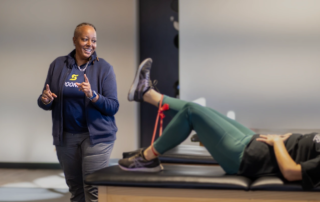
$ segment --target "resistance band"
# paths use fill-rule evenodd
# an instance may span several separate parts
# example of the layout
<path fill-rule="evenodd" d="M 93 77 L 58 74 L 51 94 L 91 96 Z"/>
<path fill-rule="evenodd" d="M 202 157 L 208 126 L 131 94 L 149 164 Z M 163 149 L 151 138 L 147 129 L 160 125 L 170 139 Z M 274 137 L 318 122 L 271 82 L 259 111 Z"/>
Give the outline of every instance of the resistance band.
<path fill-rule="evenodd" d="M 155 138 L 158 125 L 159 118 L 160 116 L 160 123 L 159 134 L 159 138 L 162 134 L 163 124 L 163 119 L 165 116 L 163 112 L 164 111 L 165 111 L 169 110 L 169 106 L 168 104 L 164 104 L 162 107 L 163 96 L 164 97 L 162 94 L 159 104 L 159 108 L 155 124 L 153 135 L 151 143 L 151 147 L 152 151 L 156 157 L 158 155 L 154 150 L 153 145 Z"/>

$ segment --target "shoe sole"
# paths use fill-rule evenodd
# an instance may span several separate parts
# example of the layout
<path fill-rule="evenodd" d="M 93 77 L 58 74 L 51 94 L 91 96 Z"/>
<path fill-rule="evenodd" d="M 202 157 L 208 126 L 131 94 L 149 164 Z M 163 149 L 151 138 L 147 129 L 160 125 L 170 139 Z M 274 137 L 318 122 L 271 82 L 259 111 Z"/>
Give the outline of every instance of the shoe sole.
<path fill-rule="evenodd" d="M 163 166 L 160 164 L 159 166 L 152 168 L 126 168 L 122 166 L 119 164 L 118 164 L 121 169 L 125 171 L 141 172 L 159 172 L 163 170 Z"/>
<path fill-rule="evenodd" d="M 130 101 L 134 101 L 134 94 L 135 90 L 137 87 L 139 81 L 139 77 L 141 70 L 145 64 L 149 61 L 153 62 L 152 61 L 152 59 L 150 58 L 148 58 L 144 60 L 140 65 L 137 71 L 134 79 L 133 84 L 132 84 L 128 94 L 128 100 Z"/>

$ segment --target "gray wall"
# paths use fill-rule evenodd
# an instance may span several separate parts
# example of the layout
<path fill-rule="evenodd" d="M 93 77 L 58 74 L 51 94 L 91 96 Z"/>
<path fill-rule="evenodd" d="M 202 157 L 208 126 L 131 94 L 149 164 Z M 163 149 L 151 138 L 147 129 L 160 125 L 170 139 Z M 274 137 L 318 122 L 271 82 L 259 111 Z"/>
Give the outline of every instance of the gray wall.
<path fill-rule="evenodd" d="M 244 0 L 240 1 L 232 0 L 203 0 L 199 1 L 189 0 L 183 0 L 179 2 L 180 40 L 180 72 L 181 98 L 191 101 L 203 96 L 208 106 L 225 114 L 232 109 L 236 114 L 236 120 L 250 128 L 261 129 L 268 129 L 269 132 L 281 129 L 301 129 L 311 130 L 320 128 L 320 82 L 319 78 L 320 72 L 320 14 L 319 9 L 320 1 L 312 0 Z"/>
<path fill-rule="evenodd" d="M 135 0 L 107 0 L 83 1 L 71 0 L 67 1 L 61 0 L 48 1 L 36 0 L 21 1 L 15 0 L 0 0 L 0 56 L 1 66 L 0 93 L 1 97 L 0 114 L 0 162 L 57 162 L 51 135 L 51 113 L 44 111 L 37 106 L 36 101 L 42 90 L 49 65 L 56 57 L 68 54 L 73 48 L 72 37 L 75 26 L 83 21 L 93 23 L 97 28 L 97 53 L 99 57 L 103 58 L 113 65 L 117 77 L 118 91 L 118 96 L 120 103 L 120 109 L 116 116 L 116 120 L 119 130 L 116 143 L 111 158 L 119 158 L 124 150 L 136 149 L 138 140 L 137 133 L 137 104 L 127 102 L 127 93 L 134 76 L 137 62 L 137 14 Z"/>

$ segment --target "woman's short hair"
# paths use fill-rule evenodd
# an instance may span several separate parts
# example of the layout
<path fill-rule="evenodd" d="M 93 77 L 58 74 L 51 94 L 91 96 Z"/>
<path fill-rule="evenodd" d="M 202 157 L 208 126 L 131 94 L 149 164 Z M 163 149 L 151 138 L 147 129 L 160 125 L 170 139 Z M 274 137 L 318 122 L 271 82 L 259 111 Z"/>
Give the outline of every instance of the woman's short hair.
<path fill-rule="evenodd" d="M 78 30 L 81 26 L 83 26 L 87 25 L 93 27 L 96 32 L 96 28 L 93 24 L 85 22 L 84 22 L 79 24 L 78 24 L 75 29 L 74 32 L 74 38 L 77 34 Z"/>

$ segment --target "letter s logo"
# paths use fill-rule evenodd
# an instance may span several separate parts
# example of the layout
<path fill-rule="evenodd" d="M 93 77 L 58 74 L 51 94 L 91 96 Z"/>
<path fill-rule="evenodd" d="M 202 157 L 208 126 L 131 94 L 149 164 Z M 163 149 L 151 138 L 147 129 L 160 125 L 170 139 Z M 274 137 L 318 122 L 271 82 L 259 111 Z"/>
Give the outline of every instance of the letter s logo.
<path fill-rule="evenodd" d="M 78 75 L 74 74 L 72 75 L 70 80 L 74 81 L 77 80 Z"/>

